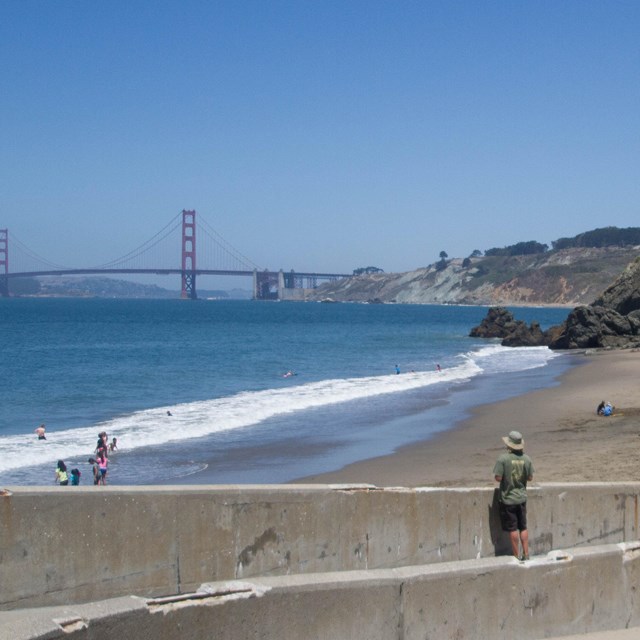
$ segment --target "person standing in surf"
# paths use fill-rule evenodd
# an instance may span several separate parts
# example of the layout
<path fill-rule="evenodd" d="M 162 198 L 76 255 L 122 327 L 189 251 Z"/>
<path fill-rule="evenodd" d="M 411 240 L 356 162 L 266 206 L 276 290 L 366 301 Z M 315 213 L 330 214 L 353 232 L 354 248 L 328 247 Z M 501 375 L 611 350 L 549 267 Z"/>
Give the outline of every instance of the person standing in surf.
<path fill-rule="evenodd" d="M 509 534 L 513 555 L 520 560 L 529 560 L 529 554 L 527 519 L 527 482 L 532 480 L 534 471 L 532 459 L 524 453 L 524 441 L 521 433 L 515 430 L 502 438 L 507 448 L 507 452 L 502 454 L 495 463 L 494 470 L 495 481 L 500 483 L 499 492 L 499 504 L 502 529 Z"/>
<path fill-rule="evenodd" d="M 99 473 L 98 478 L 98 484 L 106 485 L 106 481 L 108 466 L 108 459 L 106 455 L 106 448 L 101 448 L 98 452 L 97 456 L 96 461 L 98 468 Z"/>
<path fill-rule="evenodd" d="M 55 482 L 59 483 L 62 486 L 68 486 L 68 475 L 66 465 L 63 460 L 58 460 L 57 466 L 55 472 Z"/>

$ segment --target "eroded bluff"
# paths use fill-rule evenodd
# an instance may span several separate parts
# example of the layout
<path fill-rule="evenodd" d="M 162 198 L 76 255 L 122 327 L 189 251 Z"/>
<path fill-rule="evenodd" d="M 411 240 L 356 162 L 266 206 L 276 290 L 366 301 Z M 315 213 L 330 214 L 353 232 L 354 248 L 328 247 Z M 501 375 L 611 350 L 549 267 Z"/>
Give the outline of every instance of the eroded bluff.
<path fill-rule="evenodd" d="M 564 323 L 543 331 L 536 322 L 528 326 L 522 321 L 516 321 L 509 311 L 501 307 L 493 307 L 479 326 L 472 329 L 470 335 L 476 337 L 501 338 L 501 344 L 505 346 L 548 346 L 552 349 L 617 348 L 640 348 L 640 258 L 636 258 L 624 271 L 592 304 L 578 306 L 571 311 Z"/>

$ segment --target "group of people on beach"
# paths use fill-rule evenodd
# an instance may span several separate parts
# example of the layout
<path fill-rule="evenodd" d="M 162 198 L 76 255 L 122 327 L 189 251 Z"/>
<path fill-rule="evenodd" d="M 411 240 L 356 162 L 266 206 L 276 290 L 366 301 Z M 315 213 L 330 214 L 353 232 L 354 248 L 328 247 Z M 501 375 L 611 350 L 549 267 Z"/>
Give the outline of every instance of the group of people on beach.
<path fill-rule="evenodd" d="M 97 457 L 87 459 L 92 466 L 94 485 L 106 485 L 106 481 L 109 461 L 109 452 L 113 453 L 117 448 L 117 439 L 115 436 L 109 443 L 107 433 L 103 431 L 99 433 L 95 452 Z"/>
<path fill-rule="evenodd" d="M 116 436 L 109 443 L 107 433 L 104 431 L 99 433 L 97 443 L 95 450 L 95 457 L 88 458 L 88 463 L 92 465 L 93 481 L 93 485 L 106 485 L 106 481 L 109 461 L 109 453 L 113 453 L 118 449 Z M 59 459 L 55 470 L 54 481 L 62 486 L 72 485 L 80 485 L 80 480 L 81 472 L 75 468 L 68 472 L 65 462 Z"/>
<path fill-rule="evenodd" d="M 532 459 L 524 453 L 524 438 L 520 432 L 513 430 L 502 439 L 508 450 L 497 458 L 493 471 L 495 481 L 499 483 L 499 508 L 502 530 L 508 533 L 514 557 L 522 561 L 529 560 L 529 552 L 527 522 L 527 483 L 532 480 L 534 471 Z M 92 465 L 94 485 L 106 485 L 109 460 L 109 454 L 118 450 L 116 436 L 109 443 L 106 431 L 99 432 L 95 451 L 96 457 L 89 457 L 88 462 Z M 81 473 L 76 467 L 68 472 L 64 460 L 58 460 L 55 472 L 55 481 L 63 486 L 72 485 L 79 485 Z M 612 404 L 602 401 L 596 410 L 599 415 L 611 415 L 603 412 L 608 408 L 613 409 Z M 44 423 L 35 430 L 39 439 L 44 439 Z"/>
<path fill-rule="evenodd" d="M 57 465 L 55 470 L 54 481 L 58 483 L 62 486 L 67 486 L 70 480 L 72 486 L 76 486 L 80 484 L 80 480 L 81 472 L 76 468 L 72 469 L 68 472 L 65 462 L 62 460 L 58 460 Z"/>

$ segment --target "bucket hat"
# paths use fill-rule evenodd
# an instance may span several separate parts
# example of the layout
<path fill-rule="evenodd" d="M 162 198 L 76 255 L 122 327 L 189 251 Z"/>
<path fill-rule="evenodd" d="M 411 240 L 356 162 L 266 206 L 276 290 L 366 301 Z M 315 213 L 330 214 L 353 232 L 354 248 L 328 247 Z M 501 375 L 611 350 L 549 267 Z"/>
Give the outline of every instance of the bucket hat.
<path fill-rule="evenodd" d="M 511 449 L 519 451 L 524 449 L 524 440 L 522 435 L 520 432 L 513 430 L 506 436 L 502 438 L 503 442 Z"/>

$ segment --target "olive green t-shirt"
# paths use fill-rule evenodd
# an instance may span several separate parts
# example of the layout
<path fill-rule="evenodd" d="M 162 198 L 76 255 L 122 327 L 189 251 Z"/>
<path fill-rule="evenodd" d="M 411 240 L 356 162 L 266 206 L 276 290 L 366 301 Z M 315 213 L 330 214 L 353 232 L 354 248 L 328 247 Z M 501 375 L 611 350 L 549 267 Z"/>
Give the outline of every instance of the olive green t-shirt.
<path fill-rule="evenodd" d="M 526 489 L 528 478 L 532 477 L 534 472 L 532 460 L 525 454 L 518 454 L 510 451 L 501 455 L 496 462 L 494 469 L 494 476 L 501 476 L 502 478 L 500 485 L 500 501 L 505 504 L 514 505 L 526 503 L 527 497 Z"/>

